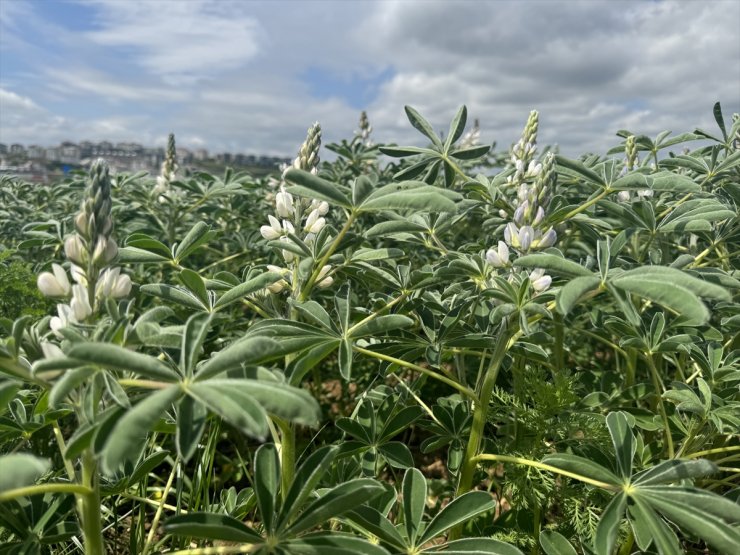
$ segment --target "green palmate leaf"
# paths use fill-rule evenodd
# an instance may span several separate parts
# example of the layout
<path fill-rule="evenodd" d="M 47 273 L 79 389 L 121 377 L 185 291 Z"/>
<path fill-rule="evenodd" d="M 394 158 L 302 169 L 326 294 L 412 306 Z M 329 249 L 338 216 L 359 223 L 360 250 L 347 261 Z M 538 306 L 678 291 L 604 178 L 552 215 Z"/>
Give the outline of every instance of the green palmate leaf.
<path fill-rule="evenodd" d="M 540 533 L 539 539 L 539 543 L 546 555 L 577 555 L 577 551 L 565 537 L 555 531 L 549 530 L 545 530 Z"/>
<path fill-rule="evenodd" d="M 400 183 L 395 183 L 376 189 L 359 207 L 361 211 L 400 210 L 412 210 L 422 212 L 457 212 L 456 202 L 462 198 L 456 193 L 415 181 L 405 181 Z"/>
<path fill-rule="evenodd" d="M 176 371 L 161 361 L 154 357 L 134 352 L 119 346 L 107 343 L 79 343 L 72 346 L 68 353 L 69 357 L 83 362 L 105 368 L 128 371 L 156 380 L 173 381 L 179 380 L 180 377 Z"/>
<path fill-rule="evenodd" d="M 299 539 L 285 542 L 284 549 L 285 554 L 306 555 L 389 555 L 387 550 L 362 538 L 338 532 L 321 532 L 304 536 Z"/>
<path fill-rule="evenodd" d="M 533 254 L 522 256 L 512 263 L 515 267 L 532 268 L 540 268 L 562 275 L 570 277 L 586 276 L 592 277 L 593 273 L 579 264 L 558 256 L 550 254 L 541 253 L 539 254 Z"/>
<path fill-rule="evenodd" d="M 647 529 L 652 540 L 661 555 L 680 555 L 682 551 L 679 546 L 678 539 L 675 534 L 659 516 L 655 512 L 651 507 L 638 496 L 632 496 L 629 511 L 634 517 L 634 522 L 638 523 L 637 529 L 643 528 Z M 645 536 L 644 531 L 639 534 Z M 642 543 L 646 543 L 643 538 Z"/>
<path fill-rule="evenodd" d="M 597 528 L 594 540 L 594 549 L 597 555 L 612 555 L 618 532 L 627 504 L 627 498 L 625 494 L 620 493 L 614 496 L 603 512 Z"/>
<path fill-rule="evenodd" d="M 3 412 L 15 395 L 20 388 L 20 384 L 16 382 L 9 381 L 5 381 L 0 384 L 0 413 Z"/>
<path fill-rule="evenodd" d="M 632 481 L 635 486 L 654 485 L 674 482 L 679 480 L 705 477 L 716 473 L 718 469 L 715 463 L 706 459 L 690 460 L 680 460 L 672 459 L 660 463 L 653 467 L 639 473 L 634 476 Z"/>
<path fill-rule="evenodd" d="M 155 262 L 160 263 L 170 261 L 170 256 L 166 257 L 148 250 L 134 247 L 122 247 L 118 251 L 117 261 L 121 263 L 140 263 Z"/>
<path fill-rule="evenodd" d="M 467 120 L 467 109 L 464 105 L 459 108 L 450 125 L 448 133 L 443 148 L 446 153 L 449 150 L 453 143 L 457 141 L 463 134 Z"/>
<path fill-rule="evenodd" d="M 684 529 L 706 541 L 710 545 L 726 555 L 734 555 L 740 542 L 740 531 L 736 526 L 740 521 L 740 506 L 725 498 L 697 488 L 668 486 L 645 486 L 638 489 L 639 496 L 653 508 Z"/>
<path fill-rule="evenodd" d="M 145 294 L 147 294 L 161 298 L 186 307 L 198 310 L 209 310 L 208 306 L 204 305 L 202 301 L 192 293 L 185 289 L 165 284 L 149 284 L 141 286 L 140 291 Z"/>
<path fill-rule="evenodd" d="M 404 108 L 408 119 L 412 126 L 419 131 L 429 139 L 430 139 L 435 146 L 439 148 L 443 146 L 440 140 L 427 120 L 413 108 L 407 105 Z"/>
<path fill-rule="evenodd" d="M 408 447 L 404 443 L 391 441 L 379 446 L 378 449 L 379 454 L 383 456 L 392 467 L 405 469 L 414 466 L 414 462 L 412 454 Z"/>
<path fill-rule="evenodd" d="M 134 233 L 127 238 L 125 243 L 126 247 L 135 247 L 156 253 L 168 259 L 171 257 L 171 250 L 163 243 L 155 239 L 148 235 L 141 233 Z"/>
<path fill-rule="evenodd" d="M 180 367 L 185 376 L 189 378 L 192 377 L 195 366 L 200 354 L 203 344 L 210 329 L 211 317 L 209 314 L 199 313 L 190 317 L 186 323 L 183 335 L 181 350 Z"/>
<path fill-rule="evenodd" d="M 443 553 L 446 555 L 523 555 L 522 551 L 514 546 L 501 541 L 487 538 L 467 538 L 446 543 L 438 548 L 434 548 L 423 551 L 426 553 Z"/>
<path fill-rule="evenodd" d="M 203 278 L 195 272 L 189 269 L 185 269 L 180 272 L 179 277 L 184 286 L 206 307 L 210 307 L 210 299 Z"/>
<path fill-rule="evenodd" d="M 49 407 L 56 408 L 65 402 L 69 393 L 88 380 L 96 373 L 96 369 L 86 366 L 69 370 L 62 375 L 54 384 L 49 394 Z"/>
<path fill-rule="evenodd" d="M 409 468 L 406 472 L 404 476 L 402 488 L 403 499 L 404 523 L 407 537 L 412 545 L 416 545 L 416 540 L 420 530 L 426 504 L 427 486 L 426 479 L 422 473 L 416 468 Z"/>
<path fill-rule="evenodd" d="M 350 510 L 383 493 L 386 489 L 375 480 L 362 478 L 343 483 L 331 489 L 321 497 L 310 504 L 285 532 L 294 535 L 312 528 L 317 525 L 325 523 L 330 519 L 338 517 Z"/>
<path fill-rule="evenodd" d="M 149 432 L 162 417 L 170 407 L 182 394 L 181 388 L 172 386 L 150 395 L 136 405 L 115 422 L 105 442 L 101 459 L 103 471 L 107 474 L 114 474 L 124 462 L 137 460 L 145 444 Z"/>
<path fill-rule="evenodd" d="M 683 287 L 698 296 L 717 300 L 730 301 L 732 297 L 728 290 L 723 287 L 696 277 L 691 274 L 675 268 L 660 266 L 644 266 L 624 273 L 612 280 L 617 286 L 621 280 L 641 277 L 645 280 L 662 281 L 669 284 Z"/>
<path fill-rule="evenodd" d="M 361 204 L 372 192 L 374 188 L 373 182 L 366 176 L 359 176 L 352 184 L 352 200 L 354 205 L 357 206 Z"/>
<path fill-rule="evenodd" d="M 368 506 L 359 506 L 347 514 L 346 518 L 383 541 L 403 551 L 407 548 L 407 543 L 392 522 L 376 509 Z"/>
<path fill-rule="evenodd" d="M 205 380 L 229 370 L 239 368 L 244 364 L 258 364 L 282 355 L 281 345 L 274 340 L 267 337 L 249 337 L 238 340 L 214 355 L 197 368 L 195 377 L 196 381 Z"/>
<path fill-rule="evenodd" d="M 190 459 L 195 452 L 205 427 L 207 416 L 207 412 L 205 406 L 197 402 L 191 397 L 185 396 L 179 402 L 177 408 L 177 422 L 176 443 L 177 449 L 181 459 L 186 462 Z"/>
<path fill-rule="evenodd" d="M 563 286 L 561 288 L 557 298 L 557 304 L 558 310 L 562 315 L 567 315 L 585 294 L 595 290 L 600 286 L 601 281 L 599 277 L 593 276 L 582 276 L 573 279 Z"/>
<path fill-rule="evenodd" d="M 600 176 L 592 170 L 586 167 L 580 162 L 562 157 L 563 156 L 556 156 L 556 161 L 560 172 L 570 176 L 573 176 L 581 178 L 588 182 L 603 188 L 606 187 L 606 184 L 601 176 Z"/>
<path fill-rule="evenodd" d="M 321 178 L 303 170 L 289 169 L 284 176 L 286 182 L 293 184 L 286 191 L 308 198 L 316 198 L 346 208 L 351 208 L 352 204 L 350 200 L 341 190 L 336 184 Z"/>
<path fill-rule="evenodd" d="M 253 486 L 263 525 L 269 535 L 274 529 L 274 519 L 278 492 L 281 481 L 279 456 L 276 447 L 272 444 L 265 444 L 260 447 L 255 454 L 254 469 L 254 479 Z"/>
<path fill-rule="evenodd" d="M 405 219 L 401 220 L 396 220 L 381 222 L 375 225 L 364 234 L 368 238 L 380 237 L 397 233 L 422 233 L 427 231 L 427 229 L 424 225 Z"/>
<path fill-rule="evenodd" d="M 261 407 L 271 413 L 295 423 L 314 427 L 322 416 L 318 403 L 306 390 L 277 381 L 273 382 L 253 379 L 212 379 L 205 382 L 199 382 L 190 387 L 206 385 L 226 396 L 231 392 L 243 395 L 257 401 Z"/>
<path fill-rule="evenodd" d="M 22 453 L 14 453 L 0 456 L 0 468 L 2 468 L 2 472 L 0 472 L 0 493 L 35 483 L 37 479 L 47 472 L 50 467 L 49 461 L 37 457 L 30 454 Z"/>
<path fill-rule="evenodd" d="M 379 147 L 380 152 L 391 157 L 406 157 L 418 154 L 436 154 L 436 152 L 427 148 L 413 147 L 408 147 L 386 146 L 388 145 Z"/>
<path fill-rule="evenodd" d="M 131 474 L 126 478 L 129 485 L 139 485 L 142 480 L 152 472 L 168 458 L 171 454 L 167 451 L 163 450 L 152 454 L 145 458 L 139 463 Z"/>
<path fill-rule="evenodd" d="M 352 340 L 348 338 L 342 338 L 339 344 L 338 362 L 341 375 L 346 381 L 350 381 L 352 367 L 353 355 Z"/>
<path fill-rule="evenodd" d="M 203 222 L 198 222 L 192 228 L 174 250 L 174 260 L 179 263 L 181 261 L 209 240 L 210 236 L 209 232 L 210 226 Z"/>
<path fill-rule="evenodd" d="M 542 462 L 566 471 L 578 474 L 597 481 L 612 485 L 619 485 L 624 482 L 610 470 L 599 464 L 583 457 L 565 453 L 559 453 L 546 456 L 542 460 Z"/>
<path fill-rule="evenodd" d="M 668 171 L 664 171 L 656 174 L 652 175 L 652 190 L 658 192 L 662 192 L 666 191 L 671 192 L 682 193 L 701 192 L 701 187 L 690 178 Z"/>
<path fill-rule="evenodd" d="M 429 524 L 424 531 L 418 543 L 423 544 L 441 535 L 451 528 L 457 525 L 465 522 L 483 512 L 494 509 L 496 504 L 493 498 L 487 492 L 473 491 L 462 495 L 456 498 L 448 505 L 441 510 Z"/>
<path fill-rule="evenodd" d="M 485 155 L 493 148 L 489 145 L 482 145 L 458 150 L 450 153 L 451 157 L 461 160 L 473 160 L 481 157 Z"/>
<path fill-rule="evenodd" d="M 257 401 L 241 389 L 229 388 L 223 384 L 211 384 L 213 380 L 191 384 L 188 388 L 188 394 L 200 403 L 247 435 L 259 438 L 263 438 L 268 434 L 267 414 Z"/>
<path fill-rule="evenodd" d="M 164 533 L 180 536 L 206 539 L 216 541 L 236 542 L 250 544 L 261 543 L 263 540 L 261 536 L 240 521 L 228 515 L 202 512 L 195 512 L 171 517 L 164 522 Z"/>
<path fill-rule="evenodd" d="M 393 330 L 407 328 L 413 325 L 414 321 L 409 317 L 398 314 L 381 316 L 358 325 L 352 330 L 351 337 L 356 338 L 371 335 L 378 335 L 386 333 Z"/>
<path fill-rule="evenodd" d="M 622 277 L 612 282 L 614 286 L 627 292 L 636 294 L 642 297 L 662 305 L 685 317 L 688 323 L 699 325 L 706 323 L 709 319 L 709 311 L 696 295 L 686 288 L 665 281 L 635 275 Z"/>
<path fill-rule="evenodd" d="M 632 473 L 632 466 L 636 448 L 634 437 L 626 416 L 623 412 L 610 412 L 606 418 L 606 422 L 615 450 L 617 467 L 623 479 L 629 479 Z"/>
<path fill-rule="evenodd" d="M 300 510 L 304 504 L 310 497 L 321 479 L 327 471 L 331 463 L 337 455 L 339 448 L 335 446 L 324 446 L 308 456 L 296 473 L 293 481 L 284 499 L 279 519 L 279 531 L 284 530 L 293 518 Z"/>

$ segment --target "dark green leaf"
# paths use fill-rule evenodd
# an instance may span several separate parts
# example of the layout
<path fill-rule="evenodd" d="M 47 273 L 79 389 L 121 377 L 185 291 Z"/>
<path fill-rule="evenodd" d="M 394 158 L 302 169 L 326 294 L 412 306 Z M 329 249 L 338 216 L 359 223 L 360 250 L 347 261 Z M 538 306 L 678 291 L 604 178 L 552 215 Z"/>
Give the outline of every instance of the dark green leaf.
<path fill-rule="evenodd" d="M 165 533 L 177 536 L 199 538 L 215 541 L 237 542 L 249 544 L 259 543 L 263 541 L 260 535 L 238 520 L 228 515 L 202 512 L 195 512 L 172 517 L 166 520 L 164 524 Z"/>

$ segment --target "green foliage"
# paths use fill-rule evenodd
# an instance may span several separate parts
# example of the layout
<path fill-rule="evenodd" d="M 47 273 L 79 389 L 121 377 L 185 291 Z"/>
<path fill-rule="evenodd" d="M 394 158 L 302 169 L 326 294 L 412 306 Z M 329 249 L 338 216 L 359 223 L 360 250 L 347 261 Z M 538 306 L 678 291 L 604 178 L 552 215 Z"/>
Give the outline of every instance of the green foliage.
<path fill-rule="evenodd" d="M 0 177 L 0 470 L 0 539 L 3 553 L 145 553 L 383 554 L 456 553 L 522 554 L 733 553 L 740 542 L 737 496 L 740 453 L 740 285 L 737 205 L 740 201 L 739 118 L 725 119 L 718 104 L 713 111 L 719 130 L 650 137 L 623 130 L 607 156 L 587 155 L 576 160 L 537 149 L 538 113 L 530 113 L 520 141 L 500 153 L 477 143 L 477 127 L 466 133 L 467 108 L 460 108 L 442 137 L 416 109 L 405 108 L 411 126 L 423 135 L 424 146 L 373 145 L 366 113 L 354 138 L 327 146 L 338 158 L 320 164 L 321 127 L 312 125 L 292 167 L 277 179 L 227 171 L 221 176 L 178 168 L 173 136 L 161 176 L 111 175 L 103 161 L 48 188 Z"/>

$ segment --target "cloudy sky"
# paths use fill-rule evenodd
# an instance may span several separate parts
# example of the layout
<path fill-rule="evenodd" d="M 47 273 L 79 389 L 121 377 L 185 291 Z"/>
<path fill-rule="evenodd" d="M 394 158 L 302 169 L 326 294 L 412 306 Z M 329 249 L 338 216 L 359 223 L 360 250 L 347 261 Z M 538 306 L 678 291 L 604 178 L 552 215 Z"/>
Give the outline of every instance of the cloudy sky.
<path fill-rule="evenodd" d="M 480 118 L 483 139 L 506 147 L 517 138 L 531 108 L 540 110 L 540 143 L 558 143 L 564 153 L 599 152 L 619 142 L 614 133 L 621 128 L 652 135 L 666 128 L 678 133 L 700 127 L 713 130 L 712 104 L 720 99 L 727 114 L 740 111 L 740 2 L 733 0 L 556 1 L 444 1 L 424 0 L 384 1 L 76 0 L 0 0 L 0 142 L 51 145 L 64 140 L 127 140 L 162 146 L 169 131 L 175 132 L 180 146 L 221 151 L 292 155 L 304 138 L 306 128 L 317 119 L 323 125 L 325 142 L 352 136 L 361 109 L 368 110 L 376 141 L 422 142 L 406 122 L 402 106 L 409 103 L 429 118 L 435 128 L 444 129 L 458 106 L 466 103 L 471 117 Z"/>

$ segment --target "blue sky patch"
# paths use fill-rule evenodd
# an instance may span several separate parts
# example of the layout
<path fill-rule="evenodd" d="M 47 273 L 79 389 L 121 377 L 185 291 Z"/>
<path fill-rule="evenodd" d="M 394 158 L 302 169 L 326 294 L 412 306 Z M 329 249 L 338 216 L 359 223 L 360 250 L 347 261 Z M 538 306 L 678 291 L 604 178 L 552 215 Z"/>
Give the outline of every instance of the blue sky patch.
<path fill-rule="evenodd" d="M 395 76 L 395 69 L 389 66 L 382 70 L 369 76 L 360 75 L 356 73 L 345 73 L 341 74 L 337 72 L 318 67 L 311 67 L 300 76 L 309 87 L 310 94 L 315 98 L 326 99 L 334 97 L 342 99 L 350 106 L 359 110 L 365 109 L 377 98 L 381 86 Z"/>

